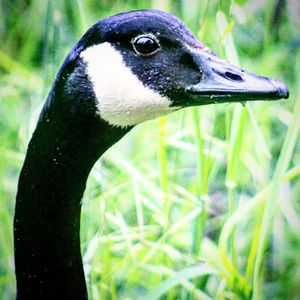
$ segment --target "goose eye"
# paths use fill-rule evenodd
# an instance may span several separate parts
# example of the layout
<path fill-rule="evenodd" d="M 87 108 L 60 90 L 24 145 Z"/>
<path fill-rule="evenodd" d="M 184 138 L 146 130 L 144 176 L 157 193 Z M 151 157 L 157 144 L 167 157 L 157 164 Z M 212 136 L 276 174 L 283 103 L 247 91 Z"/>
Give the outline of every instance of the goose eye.
<path fill-rule="evenodd" d="M 138 55 L 144 56 L 148 56 L 152 55 L 157 52 L 160 48 L 160 46 L 158 42 L 154 38 L 146 36 L 136 38 L 133 42 L 133 47 L 135 51 Z"/>

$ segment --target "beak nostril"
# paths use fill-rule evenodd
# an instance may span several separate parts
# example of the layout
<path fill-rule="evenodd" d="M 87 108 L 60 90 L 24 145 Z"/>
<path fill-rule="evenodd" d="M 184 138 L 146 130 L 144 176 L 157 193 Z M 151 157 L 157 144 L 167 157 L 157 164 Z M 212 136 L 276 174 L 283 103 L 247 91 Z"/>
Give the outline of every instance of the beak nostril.
<path fill-rule="evenodd" d="M 215 73 L 216 73 L 222 77 L 226 79 L 228 79 L 235 82 L 243 82 L 244 80 L 244 78 L 240 75 L 239 74 L 228 71 L 220 70 L 214 68 L 210 69 Z"/>
<path fill-rule="evenodd" d="M 228 71 L 226 72 L 225 73 L 226 78 L 227 78 L 233 81 L 242 82 L 243 80 L 243 78 L 239 75 Z"/>

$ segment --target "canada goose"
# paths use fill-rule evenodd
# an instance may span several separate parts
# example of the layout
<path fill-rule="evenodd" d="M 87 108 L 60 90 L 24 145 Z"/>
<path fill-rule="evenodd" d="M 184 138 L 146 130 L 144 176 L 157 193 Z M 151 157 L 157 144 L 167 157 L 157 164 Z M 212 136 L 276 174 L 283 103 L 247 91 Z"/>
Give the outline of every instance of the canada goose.
<path fill-rule="evenodd" d="M 155 118 L 185 107 L 215 103 L 255 100 L 273 100 L 288 97 L 288 88 L 281 82 L 252 74 L 221 59 L 199 42 L 180 20 L 168 13 L 156 10 L 142 10 L 115 15 L 100 21 L 90 28 L 69 53 L 57 75 L 42 111 L 29 145 L 19 180 L 15 212 L 14 227 L 15 258 L 18 299 L 88 299 L 81 256 L 79 231 L 80 227 L 81 200 L 89 173 L 94 164 L 103 153 L 121 138 L 134 126 L 147 120 Z"/>

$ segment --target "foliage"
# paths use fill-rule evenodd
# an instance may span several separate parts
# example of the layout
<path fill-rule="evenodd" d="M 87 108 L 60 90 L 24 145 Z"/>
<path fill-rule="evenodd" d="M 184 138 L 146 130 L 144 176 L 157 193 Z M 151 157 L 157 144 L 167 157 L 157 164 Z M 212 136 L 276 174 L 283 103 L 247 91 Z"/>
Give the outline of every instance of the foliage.
<path fill-rule="evenodd" d="M 300 299 L 300 263 L 298 253 L 300 249 L 300 153 L 299 149 L 300 103 L 300 39 L 299 6 L 296 1 L 233 1 L 184 0 L 146 1 L 93 0 L 61 1 L 16 0 L 0 2 L 0 34 L 2 42 L 0 48 L 0 156 L 0 223 L 0 299 L 13 299 L 15 291 L 12 232 L 12 224 L 17 181 L 26 148 L 42 105 L 56 73 L 69 49 L 87 28 L 101 18 L 122 11 L 145 8 L 158 8 L 168 10 L 182 19 L 202 41 L 220 55 L 256 73 L 284 80 L 289 86 L 291 95 L 289 101 L 247 103 L 245 108 L 238 104 L 202 107 L 178 112 L 166 117 L 140 125 L 104 155 L 91 172 L 83 202 L 81 234 L 82 248 L 90 299 L 155 299 L 161 296 L 168 299 Z"/>

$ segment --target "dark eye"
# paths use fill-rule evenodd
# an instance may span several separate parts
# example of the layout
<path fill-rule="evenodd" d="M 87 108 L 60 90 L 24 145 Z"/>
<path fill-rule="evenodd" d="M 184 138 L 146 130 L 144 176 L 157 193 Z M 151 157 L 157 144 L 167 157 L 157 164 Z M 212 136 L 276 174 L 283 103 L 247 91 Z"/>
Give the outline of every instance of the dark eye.
<path fill-rule="evenodd" d="M 147 36 L 141 36 L 134 39 L 133 43 L 133 47 L 135 51 L 138 55 L 144 56 L 148 56 L 152 55 L 157 52 L 160 48 L 160 46 L 156 38 Z"/>

